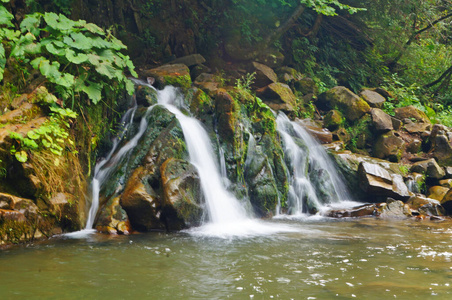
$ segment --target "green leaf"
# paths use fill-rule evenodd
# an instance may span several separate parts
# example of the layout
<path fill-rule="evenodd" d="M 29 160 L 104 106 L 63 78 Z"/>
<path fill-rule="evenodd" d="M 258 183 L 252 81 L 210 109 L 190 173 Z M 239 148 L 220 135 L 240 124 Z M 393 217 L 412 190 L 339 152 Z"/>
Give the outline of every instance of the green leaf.
<path fill-rule="evenodd" d="M 26 152 L 22 150 L 23 151 L 16 152 L 15 155 L 16 158 L 19 162 L 24 163 L 28 160 L 28 156 Z"/>
<path fill-rule="evenodd" d="M 71 47 L 75 48 L 79 50 L 90 50 L 92 47 L 92 39 L 86 37 L 84 34 L 78 32 L 76 33 L 71 33 L 70 37 L 68 36 L 64 36 L 63 40 L 65 44 Z"/>
<path fill-rule="evenodd" d="M 103 62 L 96 66 L 96 70 L 99 74 L 107 76 L 110 79 L 114 78 L 115 76 L 116 69 L 108 62 Z"/>
<path fill-rule="evenodd" d="M 92 100 L 93 104 L 97 104 L 102 98 L 102 93 L 101 95 L 102 89 L 102 85 L 100 84 L 89 81 L 87 81 L 89 85 L 88 86 L 83 83 L 84 82 L 79 82 L 77 86 L 76 87 L 76 91 L 81 91 L 87 94 L 90 99 Z"/>
<path fill-rule="evenodd" d="M 16 132 L 10 132 L 10 138 L 13 139 L 21 141 L 23 140 L 23 136 L 20 134 Z"/>
<path fill-rule="evenodd" d="M 82 26 L 92 33 L 101 35 L 105 35 L 105 33 L 100 27 L 95 24 L 91 23 L 85 23 L 87 24 L 83 24 Z"/>
<path fill-rule="evenodd" d="M 38 149 L 39 146 L 38 145 L 34 140 L 27 138 L 25 138 L 24 141 L 24 146 L 31 149 Z"/>
<path fill-rule="evenodd" d="M 88 60 L 88 56 L 86 54 L 82 53 L 77 54 L 71 49 L 67 49 L 69 48 L 65 49 L 66 57 L 67 58 L 69 62 L 76 64 L 80 64 L 87 61 Z"/>
<path fill-rule="evenodd" d="M 29 131 L 27 134 L 28 138 L 35 140 L 40 138 L 40 135 L 35 132 L 32 130 L 33 131 Z"/>
<path fill-rule="evenodd" d="M 11 20 L 13 17 L 13 16 L 4 6 L 0 6 L 0 25 L 6 25 L 12 27 L 13 27 L 13 23 L 12 25 Z"/>
<path fill-rule="evenodd" d="M 59 56 L 64 56 L 66 53 L 65 49 L 55 47 L 56 45 L 56 43 L 50 43 L 45 46 L 48 52 L 54 55 Z"/>
<path fill-rule="evenodd" d="M 27 31 L 31 33 L 35 36 L 37 36 L 41 33 L 39 28 L 41 21 L 42 15 L 38 13 L 34 13 L 36 14 L 26 15 L 26 16 L 23 20 L 20 25 L 21 30 L 23 33 L 27 32 Z"/>
<path fill-rule="evenodd" d="M 71 29 L 77 24 L 76 22 L 69 19 L 65 16 L 61 14 L 57 14 L 50 12 L 44 14 L 44 19 L 47 24 L 47 25 L 56 30 L 63 31 L 67 31 Z"/>
<path fill-rule="evenodd" d="M 41 139 L 43 140 L 41 141 L 43 145 L 47 148 L 49 148 L 51 145 L 51 143 L 45 139 Z"/>

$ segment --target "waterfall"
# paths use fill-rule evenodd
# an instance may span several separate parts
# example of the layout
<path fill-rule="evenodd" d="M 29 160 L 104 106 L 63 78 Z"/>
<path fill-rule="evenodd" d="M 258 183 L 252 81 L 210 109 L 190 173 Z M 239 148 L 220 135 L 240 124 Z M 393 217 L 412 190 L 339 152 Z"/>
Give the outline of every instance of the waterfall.
<path fill-rule="evenodd" d="M 337 172 L 333 163 L 324 149 L 304 128 L 296 123 L 289 120 L 285 114 L 279 113 L 277 117 L 277 127 L 282 139 L 286 162 L 288 166 L 290 182 L 288 202 L 290 214 L 297 214 L 309 212 L 314 213 L 320 210 L 324 205 L 344 200 L 350 200 L 351 198 L 341 178 Z M 317 187 L 315 182 L 318 182 Z"/>
<path fill-rule="evenodd" d="M 133 138 L 117 151 L 118 146 L 132 124 L 137 106 L 135 101 L 134 104 L 124 115 L 121 121 L 121 123 L 124 127 L 120 134 L 114 138 L 112 148 L 108 154 L 107 157 L 98 162 L 95 167 L 92 184 L 92 191 L 91 204 L 85 229 L 89 230 L 94 228 L 93 227 L 95 219 L 99 206 L 99 194 L 102 187 L 109 177 L 116 169 L 118 165 L 123 159 L 127 159 L 127 155 L 137 145 L 139 140 L 146 130 L 148 124 L 147 117 L 152 110 L 154 106 L 150 106 L 141 120 L 138 132 L 133 137 Z"/>

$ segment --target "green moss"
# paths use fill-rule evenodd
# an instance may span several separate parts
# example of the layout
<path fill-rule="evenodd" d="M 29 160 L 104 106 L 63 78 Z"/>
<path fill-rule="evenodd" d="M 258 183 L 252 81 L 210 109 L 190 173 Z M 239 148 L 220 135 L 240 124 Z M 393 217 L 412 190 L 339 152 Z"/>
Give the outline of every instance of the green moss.
<path fill-rule="evenodd" d="M 167 85 L 171 85 L 187 89 L 191 87 L 192 82 L 189 74 L 187 75 L 177 76 L 171 75 L 173 76 L 167 75 L 168 76 L 163 76 L 164 80 Z"/>

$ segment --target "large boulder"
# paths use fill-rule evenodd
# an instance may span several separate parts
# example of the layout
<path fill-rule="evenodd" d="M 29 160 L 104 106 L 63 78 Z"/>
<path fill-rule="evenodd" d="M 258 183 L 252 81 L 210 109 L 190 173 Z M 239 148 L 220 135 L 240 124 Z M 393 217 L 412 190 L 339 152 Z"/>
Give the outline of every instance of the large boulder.
<path fill-rule="evenodd" d="M 269 85 L 256 91 L 258 96 L 261 97 L 264 102 L 271 108 L 276 111 L 281 110 L 285 112 L 291 112 L 295 110 L 297 105 L 296 102 L 296 97 L 288 85 L 280 83 L 273 83 Z"/>
<path fill-rule="evenodd" d="M 369 104 L 345 87 L 341 86 L 337 86 L 324 93 L 320 94 L 316 103 L 319 108 L 323 110 L 329 110 L 337 108 L 343 112 L 345 118 L 350 121 L 354 121 L 359 119 L 365 114 L 370 112 L 370 108 Z"/>
<path fill-rule="evenodd" d="M 278 80 L 276 73 L 269 67 L 263 64 L 256 62 L 252 62 L 253 70 L 255 73 L 255 79 L 253 85 L 253 86 L 257 88 L 261 88 L 266 86 L 272 83 L 276 83 Z"/>
<path fill-rule="evenodd" d="M 430 178 L 436 179 L 440 179 L 444 177 L 446 175 L 444 169 L 439 166 L 435 159 L 432 159 L 434 158 L 426 160 L 417 162 L 413 164 L 410 170 L 412 172 L 420 173 L 425 175 Z"/>
<path fill-rule="evenodd" d="M 439 201 L 435 199 L 427 198 L 419 196 L 412 196 L 406 203 L 410 208 L 412 210 L 418 211 L 420 214 L 430 216 L 443 216 L 445 213 L 444 209 L 441 205 Z"/>
<path fill-rule="evenodd" d="M 382 159 L 387 159 L 393 162 L 399 162 L 405 150 L 405 143 L 403 139 L 397 135 L 397 133 L 393 131 L 380 135 L 375 142 L 373 148 L 373 156 Z"/>
<path fill-rule="evenodd" d="M 331 110 L 324 116 L 324 126 L 330 130 L 335 130 L 339 128 L 344 122 L 344 120 L 341 113 L 337 110 L 333 110 L 335 109 Z"/>
<path fill-rule="evenodd" d="M 203 206 L 201 202 L 202 196 L 200 181 L 195 167 L 187 161 L 171 158 L 162 164 L 161 168 L 164 205 L 162 216 L 169 230 L 179 230 L 183 228 L 200 225 L 203 212 Z"/>
<path fill-rule="evenodd" d="M 401 175 L 392 173 L 380 166 L 379 165 L 366 162 L 361 162 L 358 168 L 359 184 L 362 190 L 368 195 L 370 199 L 377 200 L 381 200 L 381 198 L 391 197 L 397 200 L 405 200 L 410 197 L 410 193 Z"/>
<path fill-rule="evenodd" d="M 395 118 L 399 119 L 399 120 L 403 121 L 405 130 L 411 133 L 421 133 L 431 129 L 431 123 L 429 119 L 425 113 L 415 107 L 410 105 L 410 106 L 398 108 L 394 109 L 395 114 Z"/>
<path fill-rule="evenodd" d="M 96 224 L 96 229 L 100 232 L 112 234 L 129 234 L 132 230 L 126 211 L 121 207 L 120 202 L 120 197 L 112 197 L 101 210 L 100 213 L 99 218 Z"/>
<path fill-rule="evenodd" d="M 149 184 L 147 178 L 145 170 L 143 167 L 138 167 L 133 173 L 127 182 L 123 193 L 120 199 L 120 204 L 124 209 L 129 217 L 131 225 L 136 229 L 142 231 L 158 230 L 164 229 L 164 225 L 161 221 L 160 218 L 162 207 L 161 200 L 158 195 Z"/>
<path fill-rule="evenodd" d="M 171 85 L 184 88 L 189 88 L 192 83 L 189 68 L 184 64 L 168 64 L 159 67 L 143 71 L 142 75 L 146 77 L 150 77 L 155 78 L 156 85 L 159 87 L 162 87 L 166 85 Z"/>
<path fill-rule="evenodd" d="M 434 199 L 440 201 L 443 199 L 450 189 L 450 187 L 437 186 L 433 186 L 429 188 L 428 193 L 428 198 Z"/>
<path fill-rule="evenodd" d="M 431 143 L 433 156 L 437 160 L 439 164 L 444 165 L 448 165 L 452 164 L 452 146 L 450 138 L 448 133 L 448 128 L 442 125 L 435 124 L 432 129 L 429 139 Z"/>
<path fill-rule="evenodd" d="M 319 142 L 323 144 L 327 144 L 332 143 L 333 138 L 333 134 L 327 129 L 320 126 L 312 122 L 311 123 L 309 119 L 300 120 L 302 119 L 296 119 L 296 123 L 300 124 L 309 134 L 316 138 Z"/>
<path fill-rule="evenodd" d="M 370 106 L 370 107 L 377 108 L 382 108 L 384 103 L 386 100 L 383 96 L 376 92 L 371 90 L 365 89 L 358 95 L 367 102 Z"/>
<path fill-rule="evenodd" d="M 371 111 L 372 123 L 372 127 L 377 133 L 381 133 L 393 130 L 393 126 L 391 116 L 390 116 L 380 109 L 378 108 L 372 108 Z"/>

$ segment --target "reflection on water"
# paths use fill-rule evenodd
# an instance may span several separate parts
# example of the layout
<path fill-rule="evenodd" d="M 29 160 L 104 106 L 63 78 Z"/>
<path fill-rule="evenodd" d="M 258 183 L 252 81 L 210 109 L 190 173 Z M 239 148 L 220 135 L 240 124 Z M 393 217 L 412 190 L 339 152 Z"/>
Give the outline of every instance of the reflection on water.
<path fill-rule="evenodd" d="M 380 299 L 395 298 L 402 299 L 425 298 L 450 299 L 452 292 L 452 246 L 451 242 L 452 232 L 450 221 L 442 223 L 367 219 L 353 220 L 305 219 L 268 221 L 268 226 L 283 223 L 298 230 L 264 236 L 222 239 L 192 235 L 186 232 L 170 234 L 155 233 L 126 236 L 87 235 L 83 238 L 63 237 L 26 247 L 22 247 L 0 252 L 0 299 L 22 298 L 43 299 L 119 299 L 137 298 L 142 299 L 262 299 Z"/>

